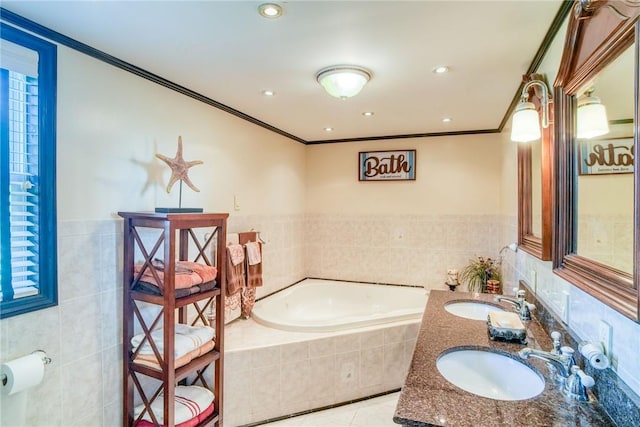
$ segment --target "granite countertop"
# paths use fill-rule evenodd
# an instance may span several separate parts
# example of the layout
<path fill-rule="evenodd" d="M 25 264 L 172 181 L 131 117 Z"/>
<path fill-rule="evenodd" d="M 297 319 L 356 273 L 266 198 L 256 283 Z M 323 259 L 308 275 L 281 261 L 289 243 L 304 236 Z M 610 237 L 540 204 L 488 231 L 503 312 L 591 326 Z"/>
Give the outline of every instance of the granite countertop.
<path fill-rule="evenodd" d="M 465 319 L 451 314 L 444 309 L 445 303 L 455 300 L 472 300 L 492 302 L 495 295 L 441 291 L 431 291 L 418 336 L 411 364 L 393 418 L 395 423 L 410 426 L 494 426 L 563 426 L 613 426 L 614 424 L 590 392 L 590 402 L 578 402 L 564 396 L 550 378 L 546 362 L 538 359 L 530 358 L 523 362 L 538 370 L 545 380 L 545 390 L 535 398 L 517 401 L 496 400 L 482 397 L 465 391 L 448 382 L 437 370 L 436 361 L 440 353 L 450 348 L 460 346 L 473 346 L 488 347 L 516 354 L 526 345 L 490 340 L 487 333 L 487 325 L 485 321 Z M 551 340 L 538 323 L 534 320 L 526 322 L 528 347 L 549 351 L 552 347 Z M 507 303 L 494 303 L 512 311 L 512 305 Z"/>

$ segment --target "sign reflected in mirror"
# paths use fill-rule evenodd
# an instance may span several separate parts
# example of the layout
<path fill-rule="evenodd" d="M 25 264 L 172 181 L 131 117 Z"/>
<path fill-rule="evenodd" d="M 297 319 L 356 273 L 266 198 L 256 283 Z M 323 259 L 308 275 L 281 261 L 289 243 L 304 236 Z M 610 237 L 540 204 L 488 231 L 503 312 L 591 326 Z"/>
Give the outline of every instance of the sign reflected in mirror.
<path fill-rule="evenodd" d="M 580 143 L 579 156 L 579 171 L 580 175 L 594 175 L 609 174 L 630 173 L 634 173 L 634 142 L 632 137 L 628 138 L 614 139 L 607 140 L 583 141 Z"/>

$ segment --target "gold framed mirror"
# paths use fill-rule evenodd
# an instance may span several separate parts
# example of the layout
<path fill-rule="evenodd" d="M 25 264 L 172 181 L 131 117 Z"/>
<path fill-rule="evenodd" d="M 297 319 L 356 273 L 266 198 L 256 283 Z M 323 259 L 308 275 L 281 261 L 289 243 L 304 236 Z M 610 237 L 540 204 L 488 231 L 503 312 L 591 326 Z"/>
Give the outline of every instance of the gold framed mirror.
<path fill-rule="evenodd" d="M 638 150 L 640 129 L 638 107 L 640 81 L 638 64 L 640 40 L 640 1 L 580 0 L 575 2 L 569 20 L 566 40 L 559 72 L 555 82 L 556 134 L 556 163 L 557 189 L 555 198 L 557 234 L 553 254 L 554 272 L 573 284 L 622 314 L 636 321 L 640 320 L 640 242 L 640 169 L 634 157 Z M 589 110 L 604 110 L 610 115 L 606 119 L 584 116 Z"/>

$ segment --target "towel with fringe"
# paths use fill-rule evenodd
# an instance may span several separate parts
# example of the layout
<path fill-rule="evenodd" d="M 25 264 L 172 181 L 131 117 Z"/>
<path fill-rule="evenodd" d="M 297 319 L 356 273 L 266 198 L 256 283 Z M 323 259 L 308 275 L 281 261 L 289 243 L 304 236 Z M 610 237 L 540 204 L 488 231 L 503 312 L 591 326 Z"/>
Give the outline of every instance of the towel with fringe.
<path fill-rule="evenodd" d="M 245 279 L 244 274 L 244 251 L 241 245 L 237 244 L 232 244 L 227 246 L 227 280 L 226 293 L 228 297 L 234 296 L 241 291 L 244 286 Z"/>
<path fill-rule="evenodd" d="M 193 419 L 206 411 L 211 406 L 214 401 L 214 395 L 212 391 L 200 386 L 175 386 L 174 424 L 178 425 Z M 162 392 L 151 402 L 151 409 L 156 418 L 157 422 L 164 425 L 163 412 L 163 394 Z M 145 410 L 144 405 L 138 405 L 135 409 L 135 419 Z M 153 421 L 147 410 L 141 419 L 153 423 Z"/>

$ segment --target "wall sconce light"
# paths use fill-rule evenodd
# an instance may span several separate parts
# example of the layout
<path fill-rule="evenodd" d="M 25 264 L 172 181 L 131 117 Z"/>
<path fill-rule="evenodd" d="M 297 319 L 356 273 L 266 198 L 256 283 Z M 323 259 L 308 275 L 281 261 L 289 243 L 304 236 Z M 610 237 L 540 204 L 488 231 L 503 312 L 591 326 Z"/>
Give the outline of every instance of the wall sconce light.
<path fill-rule="evenodd" d="M 584 96 L 578 99 L 577 114 L 577 128 L 576 137 L 582 139 L 587 139 L 606 134 L 609 132 L 608 120 L 605 106 L 603 105 L 598 97 L 592 96 L 593 88 L 585 92 Z"/>
<path fill-rule="evenodd" d="M 531 80 L 525 84 L 522 90 L 521 101 L 517 106 L 512 121 L 511 140 L 515 142 L 528 142 L 540 139 L 541 135 L 540 125 L 537 111 L 534 104 L 528 101 L 528 91 L 531 86 L 537 85 L 541 87 L 542 91 L 542 127 L 546 129 L 549 125 L 549 104 L 547 84 L 540 80 Z"/>
<path fill-rule="evenodd" d="M 371 78 L 372 76 L 371 72 L 363 67 L 342 65 L 340 66 L 333 66 L 325 68 L 319 71 L 316 76 L 317 81 L 322 85 L 328 94 L 334 97 L 345 99 L 357 95 Z"/>

